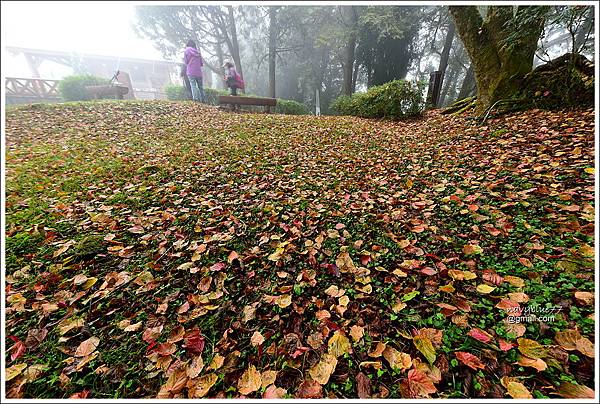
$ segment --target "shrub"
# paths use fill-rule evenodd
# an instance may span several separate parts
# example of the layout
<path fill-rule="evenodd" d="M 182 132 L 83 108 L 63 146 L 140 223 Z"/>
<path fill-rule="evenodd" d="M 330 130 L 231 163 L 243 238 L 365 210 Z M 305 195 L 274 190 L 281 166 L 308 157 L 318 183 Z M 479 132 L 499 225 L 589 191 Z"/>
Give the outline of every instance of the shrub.
<path fill-rule="evenodd" d="M 277 104 L 274 109 L 274 113 L 296 115 L 303 115 L 310 114 L 308 107 L 304 104 L 293 100 L 277 99 Z M 187 97 L 185 87 L 180 85 L 167 85 L 164 90 L 169 100 L 187 100 Z M 221 95 L 229 95 L 230 93 L 226 90 L 222 90 L 210 88 L 204 88 L 204 92 L 206 97 L 206 103 L 210 105 L 218 105 L 218 97 Z M 244 106 L 244 109 L 257 112 L 261 112 L 263 107 L 257 106 Z M 258 96 L 251 94 L 244 94 L 240 93 L 239 96 L 258 97 Z"/>
<path fill-rule="evenodd" d="M 168 100 L 188 100 L 187 95 L 185 87 L 180 85 L 174 85 L 170 84 L 165 86 L 164 89 L 166 95 Z"/>
<path fill-rule="evenodd" d="M 228 95 L 229 93 L 225 90 L 221 90 L 210 88 L 204 88 L 207 104 L 212 105 L 218 105 L 218 96 L 223 95 Z"/>
<path fill-rule="evenodd" d="M 351 96 L 342 96 L 332 102 L 332 109 L 337 113 L 343 115 L 352 115 L 370 118 L 381 118 L 400 119 L 420 115 L 424 107 L 423 90 L 420 85 L 414 84 L 404 80 L 397 80 L 378 86 L 371 87 L 366 93 L 356 93 Z"/>
<path fill-rule="evenodd" d="M 58 87 L 61 96 L 64 101 L 78 101 L 89 100 L 90 98 L 85 89 L 86 86 L 108 84 L 110 80 L 92 75 L 87 74 L 85 75 L 75 75 L 66 77 L 59 82 Z"/>
<path fill-rule="evenodd" d="M 304 104 L 293 100 L 277 99 L 277 104 L 274 110 L 275 113 L 283 114 L 296 115 L 306 115 L 310 114 L 308 107 Z"/>
<path fill-rule="evenodd" d="M 345 95 L 343 95 L 333 100 L 330 106 L 330 110 L 336 114 L 341 115 L 353 115 L 352 110 L 353 112 L 352 105 L 353 97 Z M 357 98 L 359 93 L 354 94 L 354 98 Z"/>
<path fill-rule="evenodd" d="M 169 100 L 189 100 L 185 87 L 180 85 L 166 85 L 164 90 Z M 226 95 L 229 93 L 224 90 L 220 90 L 204 87 L 204 91 L 206 99 L 206 103 L 210 105 L 218 105 L 218 95 Z"/>

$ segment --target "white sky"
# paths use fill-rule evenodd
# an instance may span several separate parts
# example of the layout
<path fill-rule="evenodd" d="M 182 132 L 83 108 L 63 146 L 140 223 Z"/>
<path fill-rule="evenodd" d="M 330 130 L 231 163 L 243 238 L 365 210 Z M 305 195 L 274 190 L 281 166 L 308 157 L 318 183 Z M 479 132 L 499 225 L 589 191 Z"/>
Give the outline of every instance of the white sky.
<path fill-rule="evenodd" d="M 132 28 L 134 17 L 134 2 L 65 2 L 61 1 L 51 2 L 28 2 L 2 2 L 2 32 L 3 46 L 11 46 L 82 53 L 161 60 L 163 59 L 159 51 L 154 48 L 151 41 L 139 38 Z M 6 76 L 29 77 L 30 73 L 23 59 L 11 57 L 7 52 L 3 55 L 9 57 L 2 63 Z M 60 65 L 44 66 L 49 62 L 45 62 L 40 70 L 45 70 L 45 76 L 62 76 Z"/>

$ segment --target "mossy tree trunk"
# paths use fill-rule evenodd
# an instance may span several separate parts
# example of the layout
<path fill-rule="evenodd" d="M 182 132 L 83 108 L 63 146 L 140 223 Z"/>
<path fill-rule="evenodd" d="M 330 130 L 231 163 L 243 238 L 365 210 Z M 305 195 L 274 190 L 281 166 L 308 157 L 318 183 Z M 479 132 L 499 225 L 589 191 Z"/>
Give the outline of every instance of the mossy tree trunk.
<path fill-rule="evenodd" d="M 450 6 L 449 8 L 460 37 L 468 53 L 473 65 L 478 89 L 477 100 L 477 110 L 481 111 L 501 99 L 511 98 L 518 92 L 524 76 L 532 70 L 534 54 L 543 28 L 544 22 L 543 14 L 537 12 L 536 7 L 527 7 L 519 6 L 516 10 L 511 6 L 490 6 L 485 20 L 475 6 Z"/>
<path fill-rule="evenodd" d="M 355 61 L 355 53 L 357 38 L 358 13 L 355 6 L 341 7 L 341 9 L 342 15 L 347 14 L 350 21 L 348 24 L 348 35 L 345 46 L 344 55 L 343 71 L 342 90 L 342 94 L 351 96 L 355 87 L 353 84 Z"/>

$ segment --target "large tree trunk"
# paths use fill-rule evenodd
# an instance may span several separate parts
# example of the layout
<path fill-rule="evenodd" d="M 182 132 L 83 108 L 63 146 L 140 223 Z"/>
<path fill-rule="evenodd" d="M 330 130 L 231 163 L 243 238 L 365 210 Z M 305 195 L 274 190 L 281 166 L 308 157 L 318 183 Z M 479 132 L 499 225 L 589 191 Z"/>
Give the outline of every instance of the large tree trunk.
<path fill-rule="evenodd" d="M 352 80 L 352 93 L 356 92 L 356 87 L 358 75 L 359 65 L 358 63 L 355 63 L 354 66 Z"/>
<path fill-rule="evenodd" d="M 233 57 L 237 72 L 243 77 L 243 70 L 241 61 L 238 41 L 237 36 L 237 32 L 235 20 L 233 6 L 227 6 L 228 12 L 228 19 L 229 29 L 231 36 L 231 43 L 232 47 L 231 52 Z M 242 88 L 240 92 L 245 92 Z"/>
<path fill-rule="evenodd" d="M 444 46 L 442 52 L 438 69 L 441 72 L 440 87 L 442 87 L 444 80 L 445 74 L 448 64 L 449 56 L 453 41 L 454 37 L 455 29 L 454 23 L 450 22 L 448 27 L 448 31 L 445 38 Z M 445 94 L 442 94 L 437 101 L 437 107 L 442 105 Z"/>
<path fill-rule="evenodd" d="M 594 22 L 593 8 L 590 8 L 587 13 L 586 18 L 583 24 L 579 28 L 576 33 L 574 44 L 574 53 L 580 53 L 585 43 L 588 38 L 588 36 L 593 28 Z"/>
<path fill-rule="evenodd" d="M 223 51 L 221 43 L 217 43 L 215 46 L 215 50 L 217 55 L 218 63 L 218 68 L 219 68 L 218 72 L 216 72 L 219 78 L 220 85 L 217 87 L 222 89 L 226 89 L 226 84 L 224 80 L 222 79 L 223 75 L 223 70 L 224 58 Z"/>
<path fill-rule="evenodd" d="M 512 22 L 518 21 L 523 13 L 534 12 L 536 7 L 519 7 L 514 15 L 512 6 L 490 6 L 485 21 L 475 6 L 450 6 L 449 8 L 460 37 L 469 55 L 474 68 L 478 91 L 477 108 L 480 112 L 500 99 L 512 98 L 518 91 L 524 76 L 531 71 L 533 64 L 533 59 L 538 40 L 542 32 L 544 20 L 541 16 L 512 28 L 519 31 L 516 39 L 507 44 L 507 39 L 509 35 L 514 33 L 508 25 Z"/>
<path fill-rule="evenodd" d="M 454 67 L 455 68 L 451 68 L 448 72 L 448 75 L 442 90 L 440 94 L 437 106 L 440 107 L 444 105 L 444 102 L 449 92 L 450 88 L 454 83 L 458 70 L 458 68 Z"/>
<path fill-rule="evenodd" d="M 343 6 L 341 9 L 343 14 L 345 11 L 348 15 L 350 20 L 350 30 L 347 42 L 346 41 L 344 56 L 343 73 L 342 94 L 350 96 L 353 92 L 353 76 L 355 60 L 356 38 L 356 26 L 358 22 L 358 14 L 355 6 L 348 6 L 350 7 Z"/>
<path fill-rule="evenodd" d="M 476 93 L 475 77 L 474 72 L 473 64 L 470 64 L 469 68 L 468 68 L 460 90 L 457 99 L 460 100 L 473 95 Z"/>
<path fill-rule="evenodd" d="M 269 63 L 268 67 L 269 83 L 269 97 L 276 98 L 276 78 L 275 74 L 276 64 L 276 52 L 277 30 L 276 11 L 276 7 L 272 6 L 268 6 L 269 24 L 269 36 L 268 55 Z"/>

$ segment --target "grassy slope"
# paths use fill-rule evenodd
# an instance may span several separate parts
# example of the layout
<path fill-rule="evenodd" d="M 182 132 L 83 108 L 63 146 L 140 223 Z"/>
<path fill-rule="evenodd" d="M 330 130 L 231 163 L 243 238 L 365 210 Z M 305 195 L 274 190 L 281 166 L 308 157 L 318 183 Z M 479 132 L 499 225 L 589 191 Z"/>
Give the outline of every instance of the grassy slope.
<path fill-rule="evenodd" d="M 30 366 L 8 383 L 9 396 L 66 397 L 85 390 L 94 398 L 201 395 L 196 376 L 185 387 L 172 385 L 187 378 L 173 369 L 195 355 L 180 336 L 198 327 L 205 340 L 202 375 L 217 374 L 208 396 L 237 397 L 239 379 L 250 364 L 260 371 L 277 370 L 275 385 L 291 396 L 357 397 L 357 380 L 372 396 L 411 397 L 428 390 L 432 397 L 507 396 L 506 377 L 514 377 L 536 397 L 551 396 L 563 381 L 593 386 L 593 359 L 577 350 L 563 350 L 555 340 L 557 331 L 577 328 L 583 336 L 594 342 L 593 307 L 574 292 L 594 292 L 593 265 L 593 111 L 549 113 L 532 111 L 490 121 L 482 128 L 462 119 L 432 114 L 421 120 L 395 123 L 341 117 L 230 114 L 188 103 L 150 102 L 96 102 L 9 109 L 6 117 L 6 201 L 6 269 L 8 284 L 5 335 L 15 336 L 29 348 L 13 362 L 7 352 L 7 367 L 21 363 Z M 336 332 L 348 335 L 353 328 L 365 334 L 338 358 L 337 368 L 321 391 L 309 376 Z M 553 323 L 531 322 L 521 329 L 507 325 L 500 301 L 513 307 L 519 300 L 522 306 L 562 306 Z M 437 392 L 407 377 L 407 370 L 392 370 L 387 359 L 369 357 L 379 340 L 411 356 L 413 375 L 425 375 Z M 515 363 L 526 348 L 517 347 L 517 335 L 545 346 L 545 371 Z M 434 342 L 435 366 L 430 365 L 411 339 L 418 331 Z M 456 360 L 455 350 L 478 356 L 486 368 L 475 371 Z M 92 337 L 100 339 L 96 350 L 82 364 L 77 348 Z M 491 334 L 487 344 L 468 335 L 475 327 Z M 266 339 L 259 350 L 250 340 L 256 330 Z M 208 368 L 215 356 L 227 358 L 218 370 Z M 348 301 L 330 288 L 331 284 L 344 289 Z M 462 271 L 471 271 L 478 277 L 466 281 Z M 476 286 L 483 284 L 497 288 L 490 293 Z M 368 365 L 365 361 L 381 361 L 381 369 Z M 31 336 L 47 333 L 40 344 Z M 243 318 L 255 309 L 255 319 Z"/>

